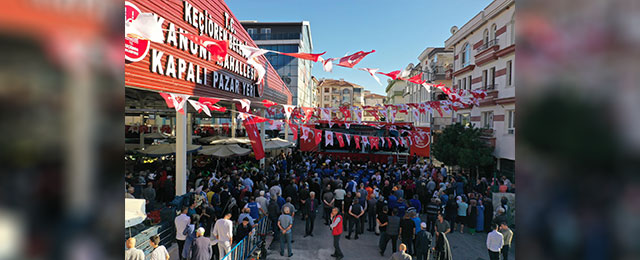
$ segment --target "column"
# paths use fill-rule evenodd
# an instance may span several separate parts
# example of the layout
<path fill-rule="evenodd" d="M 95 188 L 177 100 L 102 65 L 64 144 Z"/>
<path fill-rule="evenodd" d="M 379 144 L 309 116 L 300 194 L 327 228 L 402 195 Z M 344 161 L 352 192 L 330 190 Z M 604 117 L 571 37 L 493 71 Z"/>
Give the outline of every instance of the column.
<path fill-rule="evenodd" d="M 266 143 L 265 142 L 265 138 L 266 122 L 262 122 L 260 132 L 261 136 L 260 136 L 263 147 Z M 261 111 L 261 115 L 262 117 L 266 117 L 266 109 L 262 109 Z M 265 158 L 263 158 L 260 160 L 260 164 L 261 166 L 265 164 Z M 263 166 L 262 168 L 264 169 Z"/>
<path fill-rule="evenodd" d="M 186 138 L 187 144 L 187 151 L 189 145 L 193 144 L 193 137 L 192 139 L 193 133 L 193 129 L 192 124 L 193 126 L 193 120 L 192 116 L 193 114 L 188 113 L 187 116 L 187 120 L 186 124 L 187 134 Z M 187 169 L 191 170 L 192 168 L 192 154 L 188 154 L 187 159 Z"/>
<path fill-rule="evenodd" d="M 182 195 L 187 192 L 186 188 L 187 180 L 187 170 L 186 166 L 187 156 L 186 154 L 187 150 L 187 116 L 177 111 L 176 112 L 176 117 L 174 129 L 176 134 L 176 154 L 175 158 L 176 164 L 175 170 L 176 176 L 175 180 L 176 190 L 176 196 Z M 187 113 L 188 109 L 188 105 L 184 107 L 184 112 Z"/>
<path fill-rule="evenodd" d="M 142 149 L 144 148 L 144 134 L 141 128 L 144 124 L 144 117 L 142 113 L 139 116 L 140 121 L 139 130 L 139 148 Z"/>
<path fill-rule="evenodd" d="M 236 119 L 237 115 L 237 112 L 233 111 L 231 111 L 231 120 L 230 125 L 231 123 L 231 137 L 234 138 L 236 137 L 236 133 L 237 123 Z"/>

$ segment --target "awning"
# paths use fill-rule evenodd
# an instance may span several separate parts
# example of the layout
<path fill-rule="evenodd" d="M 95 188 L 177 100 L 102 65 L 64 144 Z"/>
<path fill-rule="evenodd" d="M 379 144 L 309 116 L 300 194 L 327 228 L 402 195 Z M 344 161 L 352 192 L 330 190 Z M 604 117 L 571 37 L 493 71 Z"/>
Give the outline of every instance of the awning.
<path fill-rule="evenodd" d="M 133 199 L 125 198 L 125 228 L 137 225 L 143 222 L 146 218 L 145 203 L 145 199 Z"/>
<path fill-rule="evenodd" d="M 155 156 L 155 157 L 175 154 L 176 152 L 176 144 L 171 143 L 173 144 L 162 144 L 152 145 L 147 147 L 143 150 L 139 150 L 138 152 L 144 154 L 148 156 Z M 201 149 L 202 145 L 193 145 L 189 144 L 188 146 L 187 144 L 187 152 L 193 152 L 197 150 Z"/>
<path fill-rule="evenodd" d="M 237 144 L 222 144 L 218 145 L 205 146 L 197 153 L 207 155 L 224 158 L 234 156 L 241 156 L 249 154 L 251 151 L 251 149 L 242 148 Z"/>

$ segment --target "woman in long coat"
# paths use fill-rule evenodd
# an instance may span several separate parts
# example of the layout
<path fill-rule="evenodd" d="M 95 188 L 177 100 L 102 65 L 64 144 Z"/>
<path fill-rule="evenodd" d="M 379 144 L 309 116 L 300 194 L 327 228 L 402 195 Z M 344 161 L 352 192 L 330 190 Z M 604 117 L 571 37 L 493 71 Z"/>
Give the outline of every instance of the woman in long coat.
<path fill-rule="evenodd" d="M 484 209 L 483 200 L 481 199 L 482 200 L 478 200 L 477 212 L 477 221 L 476 230 L 477 232 L 481 232 L 484 231 Z"/>

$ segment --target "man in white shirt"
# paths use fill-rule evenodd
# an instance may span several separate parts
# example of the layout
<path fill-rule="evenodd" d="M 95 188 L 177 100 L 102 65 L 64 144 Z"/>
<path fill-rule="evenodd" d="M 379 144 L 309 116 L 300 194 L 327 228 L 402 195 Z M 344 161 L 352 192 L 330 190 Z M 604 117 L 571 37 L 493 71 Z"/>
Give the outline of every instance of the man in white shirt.
<path fill-rule="evenodd" d="M 170 256 L 168 252 L 165 247 L 166 246 L 160 245 L 159 246 L 160 241 L 160 237 L 157 235 L 153 235 L 155 236 L 150 237 L 150 244 L 153 249 L 149 256 L 150 256 L 149 260 L 169 260 Z"/>
<path fill-rule="evenodd" d="M 218 241 L 217 246 L 218 244 L 219 254 L 220 260 L 224 258 L 231 249 L 232 242 L 233 236 L 233 223 L 230 219 L 232 215 L 231 212 L 227 212 L 222 219 L 217 220 L 214 227 L 212 234 Z"/>
<path fill-rule="evenodd" d="M 499 260 L 499 255 L 504 243 L 503 235 L 499 232 L 498 231 L 498 227 L 499 226 L 492 222 L 491 227 L 492 231 L 488 234 L 486 243 L 488 250 L 489 256 L 491 260 Z"/>
<path fill-rule="evenodd" d="M 259 193 L 260 196 L 255 199 L 255 201 L 261 206 L 259 207 L 263 209 L 262 215 L 266 215 L 266 212 L 263 212 L 267 209 L 268 205 L 268 199 L 264 197 L 265 193 L 262 189 Z"/>
<path fill-rule="evenodd" d="M 176 239 L 178 244 L 179 250 L 179 252 L 182 252 L 186 238 L 187 237 L 183 233 L 185 229 L 190 223 L 190 218 L 191 217 L 187 216 L 188 207 L 183 207 L 180 215 L 177 216 L 174 220 L 174 222 L 176 230 Z M 180 259 L 184 259 L 181 256 Z"/>

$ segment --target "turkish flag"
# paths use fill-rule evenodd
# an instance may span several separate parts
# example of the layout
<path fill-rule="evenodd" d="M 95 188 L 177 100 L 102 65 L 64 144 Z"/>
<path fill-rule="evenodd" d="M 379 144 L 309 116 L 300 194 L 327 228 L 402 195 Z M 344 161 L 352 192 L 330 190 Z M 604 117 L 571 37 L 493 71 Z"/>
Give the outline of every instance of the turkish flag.
<path fill-rule="evenodd" d="M 284 53 L 280 52 L 279 54 L 295 57 L 301 59 L 310 60 L 316 62 L 318 61 L 318 58 L 326 53 L 326 50 L 325 52 L 317 54 L 307 53 Z"/>
<path fill-rule="evenodd" d="M 370 140 L 371 138 L 371 147 L 377 149 L 379 149 L 379 138 L 375 137 L 371 137 Z"/>
<path fill-rule="evenodd" d="M 189 96 L 185 95 L 176 94 L 168 93 L 158 93 L 162 96 L 166 103 L 169 108 L 173 108 L 177 111 L 183 114 L 184 114 L 184 106 Z"/>
<path fill-rule="evenodd" d="M 334 141 L 333 143 L 333 132 L 329 131 L 325 131 L 325 146 L 332 145 L 333 145 Z"/>
<path fill-rule="evenodd" d="M 213 109 L 214 105 L 218 102 L 220 101 L 220 99 L 205 97 L 200 97 L 197 101 L 205 105 L 211 109 L 211 110 L 215 110 L 218 111 L 215 109 Z"/>
<path fill-rule="evenodd" d="M 210 106 L 209 108 L 213 111 L 221 112 L 225 112 L 226 111 L 226 107 Z"/>
<path fill-rule="evenodd" d="M 398 77 L 401 72 L 400 70 L 395 70 L 397 71 L 393 71 L 389 73 L 377 72 L 377 74 L 381 74 L 389 77 L 393 80 L 399 79 L 398 78 Z"/>
<path fill-rule="evenodd" d="M 335 134 L 336 136 L 336 140 L 337 138 L 340 147 L 344 147 L 344 146 L 343 134 L 342 133 L 336 132 Z"/>
<path fill-rule="evenodd" d="M 352 68 L 358 63 L 366 56 L 371 53 L 375 52 L 375 50 L 371 50 L 373 51 L 367 52 L 360 51 L 351 55 L 345 56 L 339 59 L 339 63 L 336 64 L 336 65 L 345 67 Z"/>
<path fill-rule="evenodd" d="M 415 127 L 420 131 L 414 131 L 413 134 L 414 140 L 410 147 L 410 155 L 416 155 L 424 157 L 429 157 L 430 151 L 430 127 Z"/>
<path fill-rule="evenodd" d="M 211 38 L 188 33 L 181 33 L 181 34 L 195 43 L 204 47 L 210 52 L 214 61 L 224 61 L 228 52 L 228 48 L 229 42 L 222 40 L 215 40 Z"/>
<path fill-rule="evenodd" d="M 264 106 L 268 108 L 270 108 L 270 107 L 278 105 L 278 104 L 272 101 L 265 99 L 262 101 Z"/>
<path fill-rule="evenodd" d="M 289 126 L 293 134 L 294 140 L 297 140 L 298 138 L 298 125 L 293 124 L 289 123 Z"/>
<path fill-rule="evenodd" d="M 318 145 L 321 143 L 322 137 L 322 130 L 317 129 L 313 129 L 315 140 L 315 144 Z"/>
<path fill-rule="evenodd" d="M 347 142 L 347 145 L 351 146 L 350 145 L 351 135 L 349 134 L 344 134 L 345 138 Z"/>
<path fill-rule="evenodd" d="M 243 124 L 246 130 L 248 136 L 251 141 L 251 145 L 253 149 L 255 156 L 255 160 L 259 160 L 265 157 L 265 154 L 263 146 L 256 123 L 253 117 L 249 116 L 246 120 L 243 120 Z"/>
<path fill-rule="evenodd" d="M 345 122 L 346 120 L 351 118 L 351 115 L 349 107 L 345 107 L 347 106 L 343 107 L 340 107 L 340 111 L 343 115 L 344 117 Z"/>
<path fill-rule="evenodd" d="M 423 74 L 424 73 L 420 73 L 420 74 L 414 76 L 408 79 L 407 80 L 407 81 L 420 85 L 425 82 L 426 82 L 426 80 L 422 80 Z"/>
<path fill-rule="evenodd" d="M 360 136 L 358 135 L 354 135 L 354 138 L 356 149 L 360 149 Z"/>
<path fill-rule="evenodd" d="M 314 109 L 312 108 L 307 107 L 303 107 L 301 108 L 304 113 L 304 121 L 306 122 L 311 119 L 312 115 L 313 115 Z"/>

